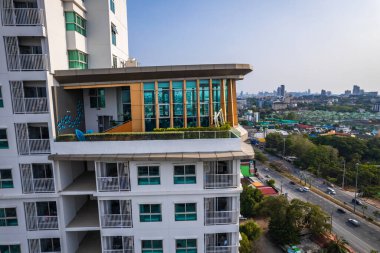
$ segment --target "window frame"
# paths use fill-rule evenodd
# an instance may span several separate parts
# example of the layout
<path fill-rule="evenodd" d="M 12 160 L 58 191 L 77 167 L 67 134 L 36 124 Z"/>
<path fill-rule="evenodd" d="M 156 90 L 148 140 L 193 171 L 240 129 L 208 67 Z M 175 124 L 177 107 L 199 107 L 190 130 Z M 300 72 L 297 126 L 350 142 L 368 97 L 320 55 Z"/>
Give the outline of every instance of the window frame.
<path fill-rule="evenodd" d="M 110 0 L 110 9 L 115 15 L 115 5 L 114 0 Z"/>
<path fill-rule="evenodd" d="M 117 31 L 116 24 L 115 26 L 112 22 L 111 25 L 111 41 L 112 45 L 116 46 L 117 44 Z"/>
<path fill-rule="evenodd" d="M 160 204 L 139 204 L 139 221 L 142 222 L 162 222 L 162 205 Z M 152 206 L 158 206 L 161 212 L 157 213 L 152 212 Z M 143 205 L 144 206 L 149 206 L 149 212 L 142 212 Z M 151 216 L 159 216 L 157 220 L 152 219 L 153 217 Z M 149 217 L 148 219 L 144 219 L 143 217 Z"/>
<path fill-rule="evenodd" d="M 195 202 L 193 203 L 175 203 L 174 205 L 175 221 L 197 221 L 197 203 Z M 184 205 L 184 212 L 177 212 L 177 206 L 180 205 Z M 189 208 L 188 205 L 194 205 L 194 211 L 188 211 L 187 209 Z M 184 219 L 179 219 L 180 216 L 184 217 Z M 177 216 L 178 214 L 178 218 Z"/>
<path fill-rule="evenodd" d="M 9 144 L 7 130 L 6 128 L 0 128 L 0 131 L 4 131 L 5 135 L 5 138 L 1 139 L 0 138 L 0 149 L 9 149 Z M 4 144 L 4 146 L 2 145 L 1 144 Z"/>
<path fill-rule="evenodd" d="M 0 171 L 0 189 L 9 189 L 14 188 L 13 177 L 12 173 L 12 169 L 5 168 L 1 168 Z M 3 171 L 8 171 L 9 169 L 11 178 L 9 179 L 3 179 L 2 172 Z M 3 187 L 4 182 L 9 182 L 10 180 L 12 187 Z"/>
<path fill-rule="evenodd" d="M 2 87 L 0 84 L 0 108 L 4 108 L 4 101 L 2 93 Z"/>
<path fill-rule="evenodd" d="M 176 253 L 197 253 L 197 239 L 195 238 L 191 238 L 187 239 L 176 239 Z M 187 241 L 185 242 L 186 246 L 184 247 L 178 247 L 177 243 L 179 242 L 177 241 Z M 190 240 L 193 241 L 195 241 L 195 246 L 191 247 L 188 246 Z"/>
<path fill-rule="evenodd" d="M 144 253 L 163 253 L 163 240 L 143 240 L 141 242 L 141 252 Z M 149 248 L 144 248 L 144 242 L 148 242 L 150 241 L 151 247 Z M 162 247 L 158 248 L 154 247 L 154 242 L 160 242 L 161 245 L 160 246 Z"/>
<path fill-rule="evenodd" d="M 2 217 L 0 216 L 0 227 L 5 227 L 18 226 L 17 209 L 16 207 L 2 207 L 0 210 L 2 210 L 4 217 Z M 15 216 L 13 216 L 7 217 L 7 214 L 6 209 L 14 209 Z M 15 220 L 16 222 L 16 224 L 14 225 L 10 225 L 8 224 L 9 220 Z M 4 222 L 5 225 L 1 225 Z"/>
<path fill-rule="evenodd" d="M 176 184 L 197 184 L 197 180 L 196 165 L 194 164 L 177 164 L 179 165 L 174 165 L 173 170 L 173 183 Z M 194 174 L 186 174 L 186 170 L 188 166 L 192 166 L 194 170 Z M 183 167 L 183 174 L 177 174 L 176 176 L 176 168 L 180 168 L 178 167 Z M 177 181 L 176 183 L 176 178 L 183 178 L 183 182 L 182 183 Z M 190 179 L 188 178 L 192 178 L 195 180 L 188 181 L 186 181 Z"/>
<path fill-rule="evenodd" d="M 88 69 L 88 54 L 85 53 L 79 50 L 68 50 L 68 57 L 69 69 Z M 72 65 L 69 63 L 76 63 L 81 66 L 79 67 L 70 66 Z M 76 59 L 71 59 L 71 57 L 78 58 Z M 74 55 L 70 55 L 70 51 L 72 54 L 76 54 Z M 83 59 L 83 60 L 81 59 L 82 57 Z"/>
<path fill-rule="evenodd" d="M 73 31 L 77 32 L 82 35 L 86 37 L 87 33 L 87 20 L 74 11 L 65 11 L 65 19 L 66 31 Z M 74 21 L 68 21 L 68 16 L 69 14 L 73 14 Z M 69 28 L 67 27 L 71 27 L 67 25 L 73 25 L 73 28 Z"/>
<path fill-rule="evenodd" d="M 98 109 L 102 108 L 106 108 L 106 95 L 105 88 L 90 88 L 89 90 L 88 97 L 89 95 L 90 108 L 94 108 Z M 93 102 L 90 101 L 93 99 L 95 99 L 96 103 L 96 106 L 93 105 Z M 91 94 L 92 91 L 95 91 L 96 94 Z M 103 94 L 100 92 L 103 91 Z"/>
<path fill-rule="evenodd" d="M 160 166 L 158 165 L 140 165 L 138 166 L 137 167 L 137 179 L 138 185 L 161 185 L 161 179 L 160 170 Z M 142 168 L 147 167 L 147 170 L 148 174 L 146 175 L 140 175 L 140 169 L 144 169 Z M 157 166 L 158 171 L 158 175 L 151 175 L 151 169 L 156 168 Z M 158 177 L 158 183 L 155 183 L 150 180 L 155 179 L 157 179 Z M 142 183 L 142 179 L 147 179 L 147 183 Z"/>
<path fill-rule="evenodd" d="M 21 253 L 21 248 L 20 244 L 8 244 L 6 245 L 0 245 L 0 250 L 2 246 L 3 247 L 7 247 L 8 249 L 8 253 Z M 10 248 L 12 247 L 18 247 L 18 249 Z"/>

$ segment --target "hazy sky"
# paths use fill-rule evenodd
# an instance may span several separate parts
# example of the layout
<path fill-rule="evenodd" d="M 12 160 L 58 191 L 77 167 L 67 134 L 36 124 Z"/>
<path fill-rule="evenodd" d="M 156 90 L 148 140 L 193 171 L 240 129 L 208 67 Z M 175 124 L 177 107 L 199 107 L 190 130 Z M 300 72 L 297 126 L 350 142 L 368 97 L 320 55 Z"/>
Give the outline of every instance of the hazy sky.
<path fill-rule="evenodd" d="M 129 51 L 131 56 L 137 58 L 142 66 L 157 65 L 230 63 L 250 63 L 255 70 L 248 75 L 244 81 L 240 81 L 237 89 L 252 92 L 265 90 L 271 91 L 281 84 L 285 84 L 288 91 L 305 90 L 309 88 L 314 92 L 326 89 L 335 92 L 342 92 L 356 84 L 367 90 L 380 91 L 380 0 L 128 0 Z"/>

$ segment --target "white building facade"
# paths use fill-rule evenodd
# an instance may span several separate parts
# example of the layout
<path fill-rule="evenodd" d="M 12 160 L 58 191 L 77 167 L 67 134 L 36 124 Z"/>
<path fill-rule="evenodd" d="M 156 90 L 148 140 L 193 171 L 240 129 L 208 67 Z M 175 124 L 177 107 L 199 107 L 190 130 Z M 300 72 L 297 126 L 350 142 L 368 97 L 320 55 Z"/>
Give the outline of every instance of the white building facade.
<path fill-rule="evenodd" d="M 120 81 L 126 80 L 123 76 L 116 83 L 104 82 L 103 94 L 92 94 L 93 89 L 73 87 L 74 93 L 68 93 L 57 77 L 57 70 L 61 70 L 61 81 L 69 71 L 88 73 L 81 69 L 99 69 L 98 74 L 113 72 L 107 78 L 112 78 L 129 69 L 109 70 L 128 66 L 127 10 L 125 0 L 0 0 L 1 21 L 0 40 L 0 253 L 85 252 L 127 253 L 138 252 L 238 253 L 239 233 L 240 160 L 253 158 L 253 150 L 242 143 L 235 131 L 209 133 L 193 132 L 191 138 L 181 138 L 179 133 L 168 134 L 168 139 L 142 135 L 135 140 L 105 140 L 67 141 L 60 131 L 73 130 L 81 125 L 100 133 L 105 129 L 105 123 L 99 124 L 100 114 L 110 114 L 118 118 L 120 88 L 128 85 Z M 156 113 L 160 114 L 160 108 L 174 108 L 172 98 L 163 103 L 158 92 L 180 92 L 186 105 L 186 91 L 194 100 L 191 108 L 182 107 L 187 114 L 180 122 L 184 124 L 210 125 L 214 115 L 204 108 L 222 107 L 233 127 L 237 127 L 235 82 L 252 70 L 249 66 L 185 66 L 169 67 L 173 73 L 166 89 L 161 89 L 157 80 L 152 85 L 161 91 L 146 91 L 142 82 L 128 86 L 132 94 L 141 94 L 140 99 L 135 97 L 120 106 L 131 106 L 133 129 L 144 129 L 151 118 L 144 117 L 145 94 L 156 94 Z M 134 71 L 161 78 L 164 73 L 168 74 L 166 67 L 147 68 Z M 185 79 L 202 79 L 207 80 L 184 80 L 184 90 L 174 90 L 175 78 L 181 78 L 180 74 L 186 74 Z M 75 114 L 75 109 L 82 114 L 83 122 L 79 123 L 73 118 L 59 116 Z M 92 106 L 102 95 L 106 100 L 107 106 Z M 73 101 L 80 97 L 82 108 L 77 108 Z M 55 98 L 63 93 L 62 99 L 71 99 L 61 103 Z M 212 91 L 216 94 L 213 102 L 207 98 Z M 175 119 L 167 117 L 166 121 L 173 125 Z M 127 72 L 128 77 L 140 74 Z M 62 125 L 69 129 L 59 129 Z"/>
<path fill-rule="evenodd" d="M 55 218 L 60 197 L 57 193 L 57 183 L 53 163 L 47 159 L 52 149 L 51 141 L 54 134 L 51 123 L 52 113 L 51 87 L 55 85 L 52 74 L 58 69 L 78 69 L 104 67 L 121 67 L 128 59 L 127 17 L 126 0 L 103 0 L 97 1 L 63 0 L 0 0 L 1 27 L 0 32 L 0 181 L 0 252 L 50 252 L 57 251 L 68 252 L 62 244 L 62 232 L 59 219 Z M 33 213 L 34 219 L 25 219 Z M 41 213 L 50 215 L 41 219 Z"/>

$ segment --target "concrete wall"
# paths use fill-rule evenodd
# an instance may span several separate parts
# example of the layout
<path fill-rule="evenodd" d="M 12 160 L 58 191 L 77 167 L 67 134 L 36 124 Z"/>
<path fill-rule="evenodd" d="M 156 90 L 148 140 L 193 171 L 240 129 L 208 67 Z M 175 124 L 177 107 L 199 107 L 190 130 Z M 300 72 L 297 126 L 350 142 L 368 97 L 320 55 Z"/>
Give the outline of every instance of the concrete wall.
<path fill-rule="evenodd" d="M 85 124 L 85 119 L 83 107 L 83 90 L 65 90 L 60 87 L 53 87 L 54 107 L 54 120 L 56 128 L 56 134 L 74 133 L 75 129 L 79 129 L 83 131 L 86 129 Z M 57 126 L 59 122 L 64 123 L 65 122 L 61 120 L 66 116 L 71 116 L 70 124 L 63 124 L 65 128 L 59 129 Z M 79 124 L 74 124 L 73 121 L 76 121 L 77 116 L 79 118 L 78 120 Z M 70 126 L 75 125 L 74 128 Z"/>

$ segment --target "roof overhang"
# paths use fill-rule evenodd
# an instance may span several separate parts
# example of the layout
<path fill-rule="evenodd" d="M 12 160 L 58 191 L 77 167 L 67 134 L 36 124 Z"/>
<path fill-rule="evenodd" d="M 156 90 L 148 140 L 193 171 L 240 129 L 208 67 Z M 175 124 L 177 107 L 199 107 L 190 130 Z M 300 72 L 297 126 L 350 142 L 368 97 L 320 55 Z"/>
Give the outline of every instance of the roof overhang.
<path fill-rule="evenodd" d="M 80 85 L 83 89 L 86 85 L 90 86 L 96 84 L 104 84 L 105 87 L 110 86 L 115 82 L 122 83 L 126 83 L 139 82 L 151 80 L 171 80 L 178 79 L 201 78 L 220 78 L 243 79 L 244 76 L 253 70 L 250 64 L 214 64 L 210 65 L 185 65 L 163 66 L 132 67 L 122 68 L 93 69 L 79 70 L 59 70 L 55 71 L 54 78 L 59 82 L 59 86 L 62 86 L 66 88 L 76 88 Z"/>

